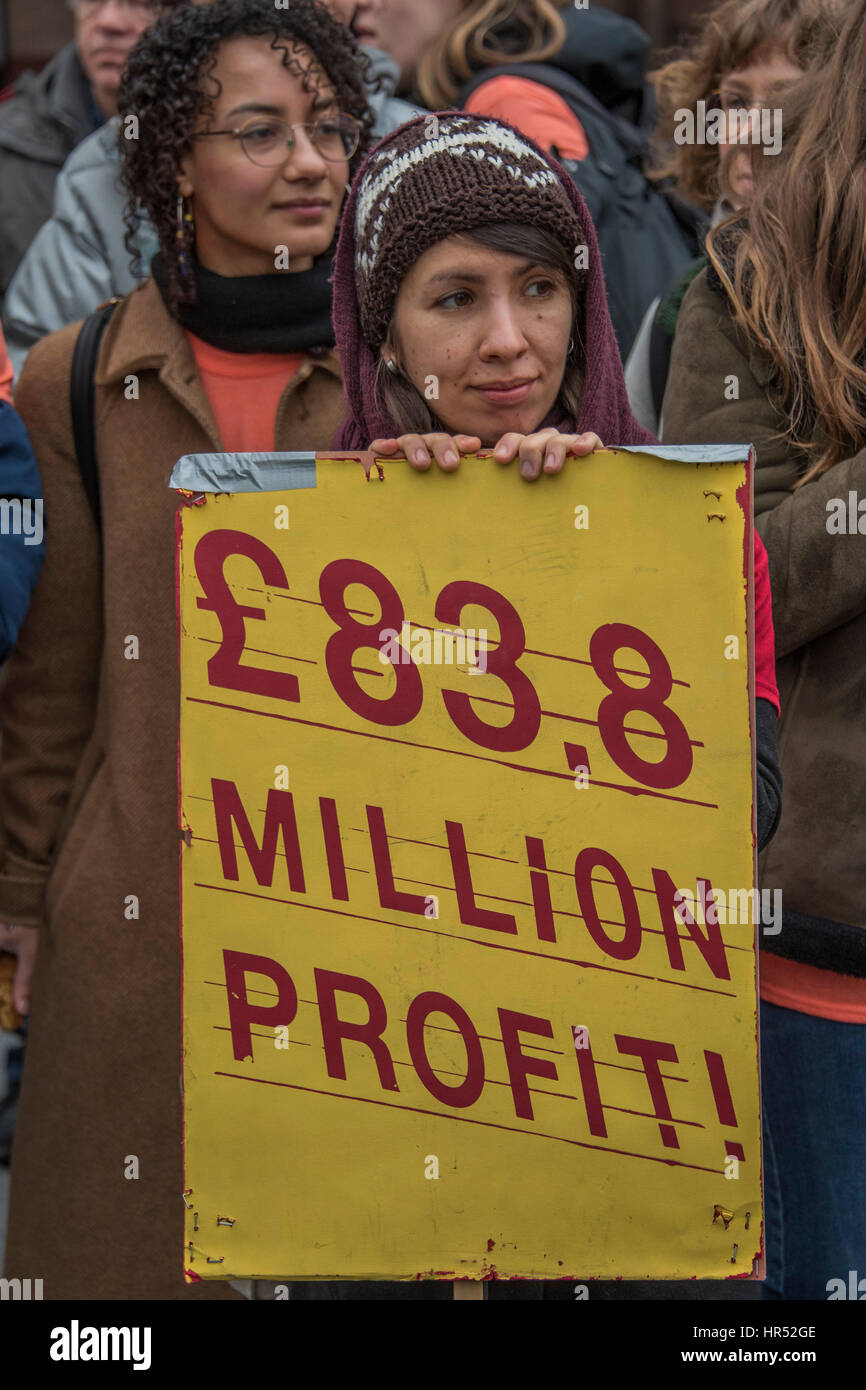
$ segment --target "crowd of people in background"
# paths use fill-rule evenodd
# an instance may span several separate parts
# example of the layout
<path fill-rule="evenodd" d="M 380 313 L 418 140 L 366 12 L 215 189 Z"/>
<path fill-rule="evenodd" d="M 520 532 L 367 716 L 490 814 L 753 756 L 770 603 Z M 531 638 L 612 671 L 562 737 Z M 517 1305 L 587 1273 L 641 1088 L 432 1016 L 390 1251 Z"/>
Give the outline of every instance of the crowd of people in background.
<path fill-rule="evenodd" d="M 14 1001 L 26 1019 L 0 1111 L 0 1161 L 13 1156 L 6 1275 L 41 1274 L 50 1298 L 240 1299 L 232 1285 L 181 1281 L 181 1108 L 176 786 L 175 497 L 166 482 L 181 454 L 371 448 L 449 470 L 482 445 L 537 484 L 601 445 L 752 443 L 755 447 L 755 719 L 760 886 L 783 893 L 782 931 L 761 937 L 760 1021 L 767 1273 L 765 1299 L 827 1299 L 830 1282 L 866 1266 L 866 734 L 866 520 L 844 533 L 826 524 L 834 500 L 866 494 L 866 0 L 721 0 L 675 54 L 651 61 L 649 38 L 631 19 L 555 0 L 160 0 L 74 0 L 75 37 L 38 75 L 24 74 L 0 99 L 0 491 L 46 523 L 0 539 L 0 948 L 18 956 Z M 298 1286 L 292 1297 L 446 1297 L 423 1284 Z M 119 905 L 133 883 L 153 926 L 148 934 L 119 931 Z M 117 1133 L 140 1158 L 142 1181 L 120 1184 Z M 132 631 L 148 654 L 132 681 L 121 638 Z M 572 1296 L 540 1281 L 497 1296 Z M 781 121 L 782 140 L 767 150 L 766 113 Z M 439 377 L 439 399 L 425 399 L 427 373 Z M 466 382 L 487 386 L 467 411 Z"/>

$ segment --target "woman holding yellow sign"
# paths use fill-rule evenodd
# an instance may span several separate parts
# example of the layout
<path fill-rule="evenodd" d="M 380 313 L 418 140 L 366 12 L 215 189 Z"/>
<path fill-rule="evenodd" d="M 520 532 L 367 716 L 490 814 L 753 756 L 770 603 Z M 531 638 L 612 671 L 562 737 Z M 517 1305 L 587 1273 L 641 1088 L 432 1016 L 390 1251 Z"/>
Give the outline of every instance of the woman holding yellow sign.
<path fill-rule="evenodd" d="M 429 467 L 430 452 L 445 469 L 458 466 L 449 436 L 464 433 L 463 451 L 489 444 L 504 463 L 519 455 L 525 477 L 560 469 L 567 451 L 587 454 L 602 438 L 628 445 L 653 441 L 631 415 L 606 301 L 596 238 L 584 205 L 566 176 L 538 147 L 500 121 L 458 113 L 444 113 L 411 121 L 376 147 L 354 186 L 345 210 L 335 273 L 334 318 L 350 410 L 339 441 L 346 448 L 373 446 L 381 453 L 405 452 L 415 467 Z"/>
<path fill-rule="evenodd" d="M 584 205 L 564 171 L 526 138 L 499 121 L 457 113 L 441 113 L 408 123 L 374 148 L 355 180 L 343 217 L 334 283 L 334 318 L 349 410 L 337 442 L 341 449 L 371 448 L 381 455 L 404 455 L 416 470 L 459 468 L 460 456 L 487 447 L 503 465 L 517 463 L 527 481 L 562 471 L 567 455 L 587 455 L 604 440 L 616 445 L 653 445 L 655 440 L 631 415 L 607 304 L 596 237 Z M 759 844 L 769 841 L 778 820 L 781 799 L 774 729 L 778 709 L 766 553 L 755 537 L 757 792 Z M 524 1280 L 519 1287 L 493 1283 L 492 1298 L 571 1297 L 571 1288 Z M 370 1286 L 301 1287 L 293 1297 L 371 1297 Z M 394 1285 L 379 1287 L 378 1296 L 407 1296 Z"/>
<path fill-rule="evenodd" d="M 415 469 L 459 467 L 460 455 L 488 446 L 503 465 L 518 461 L 527 480 L 561 471 L 567 455 L 587 455 L 604 440 L 618 446 L 657 442 L 632 416 L 607 303 L 597 240 L 587 210 L 572 181 L 555 160 L 514 129 L 494 119 L 453 112 L 421 117 L 401 127 L 374 148 L 356 177 L 343 215 L 334 282 L 334 324 L 350 411 L 337 438 L 339 448 L 371 448 L 383 455 L 404 454 Z M 755 535 L 756 693 L 758 699 L 759 841 L 765 844 L 776 827 L 780 804 L 774 725 L 778 709 L 767 557 Z"/>

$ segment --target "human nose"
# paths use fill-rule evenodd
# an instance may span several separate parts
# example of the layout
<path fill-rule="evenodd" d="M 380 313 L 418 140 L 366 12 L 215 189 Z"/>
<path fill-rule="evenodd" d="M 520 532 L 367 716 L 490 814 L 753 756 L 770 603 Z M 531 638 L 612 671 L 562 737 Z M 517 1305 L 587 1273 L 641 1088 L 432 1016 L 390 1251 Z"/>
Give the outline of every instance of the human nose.
<path fill-rule="evenodd" d="M 527 349 L 528 343 L 516 311 L 513 306 L 506 301 L 492 304 L 485 326 L 481 350 L 482 357 L 516 357 Z"/>
<path fill-rule="evenodd" d="M 132 12 L 129 6 L 125 4 L 120 0 L 104 0 L 97 12 L 97 22 L 100 27 L 125 31 L 131 28 L 132 18 Z"/>
<path fill-rule="evenodd" d="M 283 176 L 289 178 L 320 179 L 327 170 L 327 162 L 312 140 L 308 131 L 302 127 L 296 127 L 289 132 L 293 138 L 293 145 L 286 150 L 286 158 L 282 166 Z"/>
<path fill-rule="evenodd" d="M 751 94 L 748 106 L 742 108 L 739 117 L 739 126 L 734 139 L 731 143 L 751 143 L 753 129 L 761 128 L 762 116 L 762 111 L 765 107 L 765 99 L 761 95 Z"/>

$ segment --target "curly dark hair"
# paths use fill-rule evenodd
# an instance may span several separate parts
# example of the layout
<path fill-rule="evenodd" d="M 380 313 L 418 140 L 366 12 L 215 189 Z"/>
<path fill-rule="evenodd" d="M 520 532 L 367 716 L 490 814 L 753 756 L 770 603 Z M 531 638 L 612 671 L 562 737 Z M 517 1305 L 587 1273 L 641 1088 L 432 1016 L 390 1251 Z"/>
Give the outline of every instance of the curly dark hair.
<path fill-rule="evenodd" d="M 181 273 L 180 254 L 194 255 L 194 245 L 177 246 L 177 176 L 199 118 L 212 109 L 220 85 L 212 75 L 220 45 L 229 38 L 271 36 L 271 48 L 281 51 L 283 66 L 300 77 L 304 71 L 292 51 L 299 42 L 309 49 L 333 85 L 340 110 L 358 119 L 361 126 L 360 146 L 350 162 L 350 179 L 370 144 L 374 117 L 367 101 L 370 64 L 347 25 L 341 23 L 317 0 L 290 0 L 289 8 L 277 8 L 273 0 L 217 0 L 202 4 L 184 4 L 164 15 L 144 33 L 130 53 L 118 96 L 119 134 L 123 181 L 129 196 L 124 216 L 126 244 L 138 273 L 142 268 L 135 241 L 143 211 L 156 229 L 167 278 L 166 299 L 170 311 L 176 314 L 181 302 L 195 302 L 195 282 Z"/>

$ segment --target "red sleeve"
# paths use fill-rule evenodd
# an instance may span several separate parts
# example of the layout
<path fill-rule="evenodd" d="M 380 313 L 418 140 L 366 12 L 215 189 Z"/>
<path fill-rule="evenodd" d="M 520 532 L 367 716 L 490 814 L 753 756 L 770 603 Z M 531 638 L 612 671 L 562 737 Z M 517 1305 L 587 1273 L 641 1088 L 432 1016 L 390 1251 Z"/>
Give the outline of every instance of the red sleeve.
<path fill-rule="evenodd" d="M 581 160 L 589 153 L 589 145 L 582 126 L 563 97 L 541 83 L 522 77 L 501 75 L 484 82 L 470 94 L 464 107 L 467 111 L 500 119 L 515 127 L 542 147 L 565 158 Z"/>
<path fill-rule="evenodd" d="M 754 593 L 755 615 L 755 695 L 771 702 L 780 714 L 780 702 L 775 673 L 775 651 L 771 593 L 767 553 L 759 535 L 754 532 Z"/>
<path fill-rule="evenodd" d="M 5 400 L 12 404 L 12 393 L 13 371 L 1 330 L 0 331 L 0 400 Z"/>

